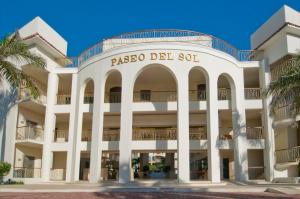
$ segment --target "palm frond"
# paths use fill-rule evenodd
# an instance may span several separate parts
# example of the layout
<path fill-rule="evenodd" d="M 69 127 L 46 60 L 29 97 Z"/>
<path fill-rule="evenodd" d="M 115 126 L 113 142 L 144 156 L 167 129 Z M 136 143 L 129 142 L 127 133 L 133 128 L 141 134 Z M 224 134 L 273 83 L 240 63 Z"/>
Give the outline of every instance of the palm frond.
<path fill-rule="evenodd" d="M 44 68 L 46 64 L 45 60 L 40 56 L 30 51 L 30 47 L 18 38 L 18 32 L 9 36 L 5 36 L 4 38 L 0 40 L 0 75 L 2 79 L 5 78 L 12 86 L 16 87 L 20 87 L 21 83 L 25 85 L 27 89 L 31 91 L 32 96 L 35 98 L 40 94 L 39 89 L 36 84 L 31 77 L 25 74 L 20 70 L 17 69 L 13 63 L 18 62 L 29 64 L 38 68 Z"/>

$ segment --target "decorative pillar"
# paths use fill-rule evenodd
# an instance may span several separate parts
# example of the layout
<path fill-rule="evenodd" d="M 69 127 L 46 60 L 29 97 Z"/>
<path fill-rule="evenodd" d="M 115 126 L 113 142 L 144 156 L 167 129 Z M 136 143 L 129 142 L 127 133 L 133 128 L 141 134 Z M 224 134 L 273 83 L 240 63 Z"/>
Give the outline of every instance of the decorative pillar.
<path fill-rule="evenodd" d="M 208 79 L 209 79 L 207 87 L 208 94 L 207 103 L 207 121 L 208 145 L 208 176 L 209 180 L 213 183 L 220 183 L 220 154 L 218 145 L 219 131 L 219 127 L 218 106 L 218 86 L 217 84 L 218 80 L 216 76 L 211 75 Z"/>
<path fill-rule="evenodd" d="M 82 122 L 83 116 L 83 111 L 82 107 L 83 107 L 84 90 L 81 85 L 79 80 L 79 78 L 76 86 L 77 88 L 75 105 L 75 109 L 74 128 L 73 136 L 71 137 L 70 138 L 70 142 L 72 146 L 72 151 L 70 152 L 71 156 L 71 165 L 70 176 L 71 174 L 70 181 L 72 182 L 79 181 L 80 158 L 80 156 L 81 150 L 80 152 L 81 140 L 82 126 L 83 120 Z"/>
<path fill-rule="evenodd" d="M 177 114 L 177 139 L 178 161 L 178 182 L 181 183 L 186 183 L 190 182 L 190 157 L 189 134 L 189 105 L 188 78 L 188 74 L 184 74 L 186 75 L 182 75 L 178 76 L 177 89 L 178 87 Z"/>
<path fill-rule="evenodd" d="M 55 123 L 56 119 L 54 111 L 54 104 L 55 106 L 57 100 L 58 82 L 58 76 L 56 73 L 50 72 L 48 76 L 47 97 L 47 101 L 45 117 L 44 132 L 43 157 L 42 155 L 42 177 L 44 181 L 49 181 L 50 179 L 51 160 L 51 156 L 50 145 L 52 141 L 53 137 L 53 133 L 55 128 Z"/>
<path fill-rule="evenodd" d="M 104 110 L 104 87 L 103 83 L 100 78 L 101 77 L 96 77 L 94 88 L 95 88 L 94 93 L 93 113 L 92 126 L 92 139 L 91 144 L 90 165 L 90 177 L 89 181 L 92 183 L 97 183 L 100 181 L 101 173 L 101 157 L 102 153 L 101 146 L 103 134 L 103 130 Z"/>
<path fill-rule="evenodd" d="M 72 170 L 72 154 L 73 150 L 76 150 L 73 144 L 75 128 L 76 118 L 76 104 L 77 98 L 76 100 L 77 86 L 77 82 L 78 74 L 76 73 L 74 74 L 72 74 L 72 79 L 71 98 L 71 108 L 69 122 L 68 141 L 70 144 L 67 153 L 66 173 L 66 182 L 71 182 L 72 176 L 73 175 Z"/>
<path fill-rule="evenodd" d="M 129 71 L 125 71 L 122 75 L 122 82 L 121 105 L 121 112 L 120 131 L 119 154 L 119 182 L 122 183 L 126 183 L 130 181 L 131 181 L 131 156 L 132 150 L 131 152 L 132 132 L 132 117 L 133 112 L 132 111 L 133 89 L 133 81 L 130 77 Z"/>
<path fill-rule="evenodd" d="M 244 87 L 243 70 L 241 69 L 238 75 L 243 78 L 238 81 L 231 82 L 232 104 L 232 121 L 234 134 L 233 138 L 234 146 L 235 176 L 235 180 L 241 182 L 248 181 L 248 153 L 247 155 L 248 145 L 246 133 L 246 119 L 245 108 Z"/>
<path fill-rule="evenodd" d="M 271 117 L 269 117 L 270 113 L 270 109 L 269 105 L 271 101 L 272 96 L 269 96 L 262 99 L 263 103 L 262 118 L 265 143 L 264 155 L 265 177 L 267 181 L 272 181 L 274 178 L 274 172 L 275 156 L 274 158 L 275 150 L 275 144 L 274 131 L 272 127 L 272 123 L 273 121 Z M 260 74 L 260 86 L 262 90 L 267 88 L 269 85 L 271 81 L 271 71 L 266 59 L 265 59 L 261 61 Z"/>

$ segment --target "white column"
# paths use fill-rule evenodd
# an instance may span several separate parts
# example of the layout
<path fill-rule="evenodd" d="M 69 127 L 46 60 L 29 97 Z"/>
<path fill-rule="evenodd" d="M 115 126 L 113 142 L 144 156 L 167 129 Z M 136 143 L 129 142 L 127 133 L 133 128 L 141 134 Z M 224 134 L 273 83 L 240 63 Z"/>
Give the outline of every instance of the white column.
<path fill-rule="evenodd" d="M 72 169 L 72 151 L 75 150 L 73 143 L 75 128 L 75 121 L 76 111 L 75 113 L 76 108 L 76 104 L 77 80 L 78 77 L 77 72 L 76 74 L 72 74 L 72 79 L 71 98 L 71 108 L 69 122 L 68 141 L 69 145 L 67 153 L 66 173 L 66 182 L 71 182 L 72 174 L 73 176 Z"/>
<path fill-rule="evenodd" d="M 56 73 L 50 72 L 48 76 L 47 97 L 47 101 L 45 117 L 44 132 L 43 156 L 42 161 L 42 177 L 44 181 L 49 181 L 50 179 L 51 160 L 51 156 L 50 145 L 52 141 L 54 129 L 55 129 L 55 123 L 56 119 L 54 111 L 54 104 L 55 106 L 57 100 L 58 82 L 58 76 Z"/>
<path fill-rule="evenodd" d="M 215 183 L 219 183 L 220 181 L 220 154 L 218 145 L 219 131 L 219 127 L 218 106 L 218 86 L 217 84 L 218 80 L 216 76 L 210 75 L 208 85 L 206 86 L 208 94 L 207 103 L 207 117 L 208 149 L 208 177 L 211 182 Z"/>
<path fill-rule="evenodd" d="M 235 90 L 232 90 L 232 122 L 234 134 L 233 143 L 234 141 L 234 148 L 235 176 L 235 180 L 240 182 L 244 182 L 248 180 L 248 162 L 247 145 L 248 147 L 246 132 L 246 117 L 245 110 L 244 89 L 244 85 L 243 72 L 241 69 L 240 75 L 241 79 L 237 82 L 235 82 Z M 234 89 L 234 86 L 231 86 L 231 89 Z"/>
<path fill-rule="evenodd" d="M 74 130 L 73 135 L 70 141 L 71 145 L 72 145 L 71 160 L 71 176 L 70 181 L 72 182 L 79 181 L 80 158 L 80 152 L 81 140 L 83 112 L 82 107 L 83 105 L 84 91 L 79 83 L 77 83 L 77 88 L 75 105 L 75 109 Z"/>
<path fill-rule="evenodd" d="M 188 74 L 184 74 L 186 75 L 180 75 L 178 78 L 178 84 L 177 86 L 178 90 L 177 113 L 177 134 L 178 166 L 178 182 L 181 183 L 188 183 L 190 180 L 190 157 L 189 134 L 189 109 L 188 80 Z"/>
<path fill-rule="evenodd" d="M 274 131 L 272 127 L 272 122 L 273 122 L 271 117 L 269 117 L 270 113 L 270 109 L 269 105 L 271 101 L 271 96 L 266 97 L 268 98 L 263 98 L 263 106 L 262 115 L 263 129 L 265 137 L 264 161 L 265 171 L 265 177 L 267 181 L 272 181 L 274 178 L 274 171 L 275 157 L 274 159 L 275 150 Z M 270 68 L 267 62 L 267 60 L 263 60 L 262 62 L 261 60 L 260 75 L 260 86 L 262 89 L 266 89 L 270 83 L 271 81 L 271 73 Z"/>
<path fill-rule="evenodd" d="M 3 157 L 5 162 L 7 162 L 11 164 L 11 169 L 9 173 L 4 178 L 4 180 L 7 180 L 13 177 L 14 164 L 15 158 L 15 140 L 17 128 L 18 110 L 18 104 L 15 104 L 11 106 L 13 107 L 8 107 L 7 117 L 4 120 L 6 124 L 1 127 L 0 128 L 3 128 L 3 138 L 2 136 L 3 142 L 2 148 L 3 147 L 4 149 L 5 150 L 1 152 L 4 152 Z M 1 138 L 0 141 L 2 141 Z"/>
<path fill-rule="evenodd" d="M 101 156 L 102 152 L 101 147 L 103 132 L 104 109 L 104 85 L 101 85 L 101 83 L 100 78 L 97 78 L 94 85 L 95 86 L 94 95 L 93 111 L 92 130 L 91 152 L 90 161 L 90 177 L 89 181 L 92 183 L 96 183 L 100 181 L 101 173 Z"/>
<path fill-rule="evenodd" d="M 122 78 L 122 83 L 121 106 L 121 122 L 120 120 L 121 126 L 120 131 L 119 154 L 119 182 L 122 183 L 126 183 L 130 181 L 131 181 L 131 157 L 132 127 L 132 111 L 133 89 L 133 80 L 128 77 L 130 76 L 126 73 L 123 73 Z"/>

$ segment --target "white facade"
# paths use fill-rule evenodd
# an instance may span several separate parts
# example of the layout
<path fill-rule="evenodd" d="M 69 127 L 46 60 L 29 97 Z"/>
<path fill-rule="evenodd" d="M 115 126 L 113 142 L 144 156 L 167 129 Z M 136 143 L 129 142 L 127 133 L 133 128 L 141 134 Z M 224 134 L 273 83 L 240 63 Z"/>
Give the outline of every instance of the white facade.
<path fill-rule="evenodd" d="M 226 179 L 240 181 L 263 179 L 269 181 L 287 179 L 298 176 L 297 167 L 300 151 L 300 128 L 290 127 L 291 122 L 285 109 L 280 107 L 274 118 L 270 117 L 268 105 L 271 99 L 262 97 L 261 90 L 267 87 L 270 82 L 276 78 L 300 48 L 300 13 L 288 7 L 284 6 L 252 35 L 251 40 L 253 51 L 240 51 L 215 37 L 195 32 L 174 30 L 159 30 L 130 33 L 109 39 L 92 47 L 73 60 L 73 67 L 64 67 L 67 63 L 66 58 L 67 42 L 42 20 L 38 17 L 20 29 L 20 35 L 26 43 L 33 44 L 32 50 L 46 59 L 48 65 L 44 71 L 27 65 L 17 65 L 26 73 L 35 78 L 41 89 L 41 97 L 29 100 L 26 88 L 16 92 L 6 86 L 2 86 L 1 107 L 9 107 L 1 110 L 1 159 L 12 164 L 13 168 L 8 178 L 21 178 L 27 183 L 54 181 L 76 182 L 82 180 L 87 180 L 92 183 L 113 179 L 123 183 L 135 180 L 158 178 L 176 179 L 181 183 L 201 180 L 216 183 Z M 155 167 L 156 172 L 146 169 Z"/>

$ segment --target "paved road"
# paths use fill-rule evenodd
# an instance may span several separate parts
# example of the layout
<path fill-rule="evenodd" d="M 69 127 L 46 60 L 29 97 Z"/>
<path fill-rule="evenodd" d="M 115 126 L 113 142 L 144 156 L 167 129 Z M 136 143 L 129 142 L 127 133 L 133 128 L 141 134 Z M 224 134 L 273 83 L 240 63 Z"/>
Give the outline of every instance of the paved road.
<path fill-rule="evenodd" d="M 123 192 L 81 192 L 73 193 L 75 192 L 70 193 L 64 192 L 57 193 L 53 192 L 49 193 L 38 193 L 28 192 L 24 193 L 20 192 L 12 193 L 2 192 L 0 195 L 0 199 L 50 199 L 54 198 L 55 199 L 127 199 L 125 198 L 132 199 L 152 199 L 156 198 L 167 199 L 195 199 L 193 198 L 202 199 L 215 199 L 213 198 L 219 199 L 223 198 L 228 199 L 243 199 L 256 198 L 260 199 L 261 198 L 266 199 L 281 198 L 285 199 L 300 198 L 300 194 L 298 195 L 288 195 L 268 193 L 207 193 L 196 192 L 188 193 L 182 193 L 176 192 L 178 193 L 164 192 L 151 192 L 147 193 L 143 192 L 131 192 L 127 193 Z"/>

